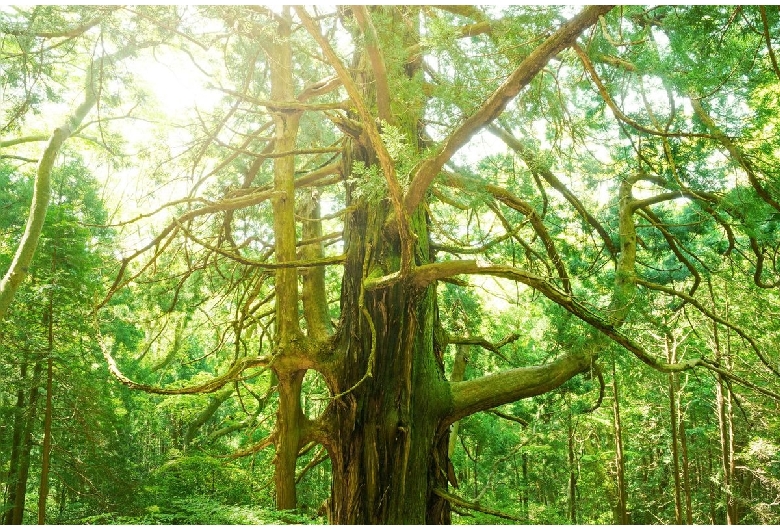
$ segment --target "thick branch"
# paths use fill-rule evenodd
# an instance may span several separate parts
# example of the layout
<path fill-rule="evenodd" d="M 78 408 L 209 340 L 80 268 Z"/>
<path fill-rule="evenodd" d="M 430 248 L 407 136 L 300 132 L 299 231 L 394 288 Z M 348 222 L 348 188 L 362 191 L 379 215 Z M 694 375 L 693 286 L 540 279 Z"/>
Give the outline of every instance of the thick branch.
<path fill-rule="evenodd" d="M 540 395 L 555 389 L 576 375 L 590 368 L 592 360 L 590 355 L 580 354 L 574 354 L 565 356 L 545 365 L 519 368 L 462 382 L 450 382 L 453 402 L 452 410 L 443 423 L 448 424 L 476 412 L 486 410 L 524 398 Z"/>
<path fill-rule="evenodd" d="M 371 63 L 375 81 L 377 106 L 378 114 L 380 119 L 391 124 L 394 121 L 391 113 L 390 102 L 390 93 L 385 63 L 383 55 L 378 45 L 378 39 L 375 28 L 371 20 L 370 14 L 364 5 L 351 6 L 357 22 L 366 38 L 366 50 Z"/>
<path fill-rule="evenodd" d="M 493 121 L 505 109 L 507 105 L 546 65 L 551 58 L 566 48 L 572 45 L 583 31 L 597 22 L 598 17 L 608 12 L 613 6 L 589 6 L 567 22 L 523 60 L 504 83 L 489 97 L 481 107 L 461 124 L 447 139 L 432 158 L 427 159 L 417 168 L 404 201 L 407 211 L 413 211 L 420 203 L 433 180 L 447 161 L 481 129 Z"/>

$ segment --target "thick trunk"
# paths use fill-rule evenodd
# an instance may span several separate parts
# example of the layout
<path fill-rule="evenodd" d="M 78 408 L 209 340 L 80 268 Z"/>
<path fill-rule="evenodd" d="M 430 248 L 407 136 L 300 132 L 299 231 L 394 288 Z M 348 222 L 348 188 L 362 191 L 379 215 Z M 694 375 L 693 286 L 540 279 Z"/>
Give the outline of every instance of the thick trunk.
<path fill-rule="evenodd" d="M 346 353 L 336 370 L 334 393 L 343 395 L 335 399 L 328 411 L 334 430 L 329 437 L 328 446 L 333 468 L 333 480 L 330 519 L 332 523 L 345 524 L 448 523 L 448 507 L 432 491 L 437 487 L 446 488 L 447 452 L 447 431 L 440 432 L 440 421 L 449 403 L 449 393 L 441 362 L 434 350 L 434 288 L 410 289 L 401 282 L 387 288 L 365 293 L 362 287 L 363 274 L 374 267 L 388 267 L 383 272 L 390 272 L 400 265 L 400 248 L 383 235 L 390 212 L 388 201 L 359 208 L 352 214 L 347 233 L 349 249 L 342 293 L 342 326 L 338 343 Z M 423 217 L 413 219 L 418 235 L 417 259 L 427 259 L 427 234 Z"/>
<path fill-rule="evenodd" d="M 280 376 L 278 388 L 279 396 L 279 406 L 277 415 L 276 434 L 276 450 L 274 474 L 276 490 L 276 505 L 278 510 L 293 509 L 297 508 L 296 482 L 296 464 L 299 450 L 301 446 L 301 432 L 303 420 L 303 415 L 300 402 L 300 392 L 305 371 L 298 371 L 289 376 Z"/>
<path fill-rule="evenodd" d="M 342 282 L 340 323 L 334 336 L 328 340 L 327 305 L 317 269 L 303 272 L 303 296 L 298 295 L 298 272 L 294 267 L 276 269 L 276 350 L 272 368 L 279 378 L 280 400 L 275 431 L 277 508 L 295 508 L 295 461 L 302 445 L 311 441 L 323 443 L 332 463 L 332 487 L 328 510 L 330 523 L 347 524 L 449 523 L 449 503 L 443 496 L 447 486 L 449 425 L 468 414 L 551 390 L 590 367 L 594 354 L 582 351 L 539 367 L 521 368 L 472 381 L 451 383 L 444 377 L 442 355 L 437 342 L 436 281 L 451 275 L 503 272 L 489 268 L 479 270 L 459 263 L 433 266 L 424 201 L 431 182 L 448 158 L 480 128 L 491 121 L 557 52 L 567 47 L 608 8 L 589 8 L 559 29 L 478 112 L 477 118 L 465 123 L 436 155 L 417 165 L 405 194 L 393 160 L 382 139 L 376 112 L 404 134 L 412 151 L 417 151 L 422 108 L 387 100 L 394 87 L 386 86 L 386 72 L 407 72 L 409 83 L 421 83 L 422 76 L 413 75 L 414 67 L 373 44 L 384 36 L 406 40 L 411 24 L 395 15 L 373 17 L 374 9 L 352 8 L 358 28 L 365 38 L 366 51 L 348 70 L 306 10 L 295 7 L 299 18 L 335 71 L 353 106 L 347 118 L 360 120 L 362 133 L 350 128 L 342 161 L 347 190 L 344 243 L 346 257 Z M 279 263 L 296 261 L 295 190 L 293 156 L 274 158 L 274 202 L 275 261 Z M 294 101 L 290 53 L 291 17 L 286 9 L 277 16 L 278 40 L 265 46 L 271 60 L 271 100 Z M 300 404 L 301 380 L 307 368 L 320 371 L 333 397 L 321 417 L 311 421 L 302 415 Z M 299 115 L 290 110 L 273 109 L 276 153 L 294 150 Z M 303 240 L 298 259 L 315 257 L 322 251 L 313 244 L 320 236 L 316 222 L 302 221 Z M 367 173 L 356 175 L 351 161 L 382 171 L 380 184 Z M 299 207 L 305 219 L 317 220 L 317 210 Z M 305 338 L 299 324 L 302 315 L 306 325 Z M 298 312 L 298 299 L 303 300 L 303 315 Z"/>

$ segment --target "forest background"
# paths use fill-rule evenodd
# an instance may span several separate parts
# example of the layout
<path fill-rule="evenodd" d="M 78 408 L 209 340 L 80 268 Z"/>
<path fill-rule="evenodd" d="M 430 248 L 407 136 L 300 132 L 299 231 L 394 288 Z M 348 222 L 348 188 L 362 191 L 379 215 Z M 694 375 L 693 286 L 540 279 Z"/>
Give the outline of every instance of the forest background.
<path fill-rule="evenodd" d="M 780 66 L 780 10 L 775 6 L 351 6 L 327 7 L 197 6 L 0 6 L 0 378 L 0 518 L 6 524 L 35 523 L 645 523 L 780 523 L 780 310 Z"/>

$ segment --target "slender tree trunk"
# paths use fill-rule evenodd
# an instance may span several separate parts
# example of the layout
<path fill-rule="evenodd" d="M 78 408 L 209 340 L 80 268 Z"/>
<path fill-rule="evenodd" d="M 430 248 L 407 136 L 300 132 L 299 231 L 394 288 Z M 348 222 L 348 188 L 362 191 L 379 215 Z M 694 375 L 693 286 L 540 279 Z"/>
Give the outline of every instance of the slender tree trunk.
<path fill-rule="evenodd" d="M 528 467 L 528 456 L 524 451 L 522 454 L 522 473 L 523 485 L 521 495 L 522 512 L 525 517 L 528 518 L 529 499 Z"/>
<path fill-rule="evenodd" d="M 683 410 L 678 410 L 679 423 L 678 432 L 680 443 L 682 460 L 683 482 L 683 489 L 685 501 L 686 517 L 686 523 L 690 525 L 693 524 L 692 513 L 692 506 L 691 483 L 689 468 L 690 470 L 685 420 Z M 679 387 L 678 392 L 679 395 Z"/>
<path fill-rule="evenodd" d="M 616 524 L 630 524 L 627 508 L 627 495 L 625 479 L 622 433 L 622 427 L 620 415 L 619 397 L 618 384 L 616 374 L 616 367 L 613 360 L 612 370 L 613 410 L 613 421 L 615 444 L 615 458 L 617 481 L 617 491 Z"/>
<path fill-rule="evenodd" d="M 43 320 L 47 330 L 47 362 L 46 395 L 44 418 L 44 435 L 42 448 L 38 506 L 38 518 L 37 523 L 41 525 L 45 524 L 46 507 L 49 488 L 49 476 L 52 439 L 51 432 L 52 425 L 53 377 L 54 331 L 54 295 L 55 289 L 49 289 L 48 306 Z M 56 248 L 52 255 L 51 266 L 52 278 L 57 270 L 57 255 Z"/>
<path fill-rule="evenodd" d="M 59 519 L 61 520 L 64 514 L 66 506 L 67 496 L 67 489 L 64 482 L 61 478 L 58 483 L 58 511 Z"/>
<path fill-rule="evenodd" d="M 678 443 L 678 418 L 676 388 L 676 375 L 673 373 L 668 373 L 668 390 L 670 413 L 672 464 L 674 483 L 675 524 L 682 524 L 682 507 L 681 484 Z M 671 338 L 667 335 L 665 344 L 667 356 L 667 362 L 672 363 L 676 362 L 675 355 L 675 347 Z"/>
<path fill-rule="evenodd" d="M 568 452 L 569 482 L 568 486 L 569 494 L 569 517 L 572 524 L 577 524 L 577 511 L 576 494 L 577 490 L 576 486 L 577 482 L 576 464 L 574 446 L 574 430 L 571 406 L 571 398 L 568 392 L 566 398 L 568 410 L 567 424 L 568 430 Z"/>
<path fill-rule="evenodd" d="M 729 496 L 728 509 L 729 511 L 728 516 L 729 524 L 735 525 L 739 523 L 739 504 L 736 495 L 737 482 L 735 453 L 736 455 L 735 441 L 734 422 L 731 393 L 730 389 L 726 386 L 725 391 L 725 417 L 728 445 L 727 449 L 728 457 Z M 732 367 L 729 361 L 729 369 Z"/>
<path fill-rule="evenodd" d="M 727 404 L 730 399 L 728 389 L 720 376 L 718 376 L 716 387 L 716 403 L 721 450 L 721 468 L 723 475 L 723 488 L 725 493 L 726 515 L 726 524 L 734 524 L 732 507 L 733 503 L 732 495 L 731 464 L 731 444 L 730 435 L 728 427 L 728 409 Z"/>
<path fill-rule="evenodd" d="M 22 386 L 27 378 L 27 364 L 23 361 L 20 366 L 20 377 L 16 403 L 14 410 L 14 418 L 11 453 L 5 496 L 5 504 L 9 507 L 3 515 L 3 524 L 13 524 L 14 505 L 16 505 L 17 485 L 19 478 L 19 470 L 20 456 L 22 448 L 23 432 L 24 428 L 25 392 Z"/>
<path fill-rule="evenodd" d="M 42 450 L 42 455 L 38 507 L 38 520 L 37 524 L 42 525 L 46 524 L 46 508 L 49 489 L 49 476 L 51 451 L 52 403 L 53 381 L 53 359 L 50 353 L 47 363 L 46 401 L 45 406 L 44 429 L 44 436 Z"/>
<path fill-rule="evenodd" d="M 33 437 L 34 429 L 37 418 L 37 405 L 40 392 L 38 386 L 42 370 L 42 363 L 38 360 L 34 365 L 32 385 L 30 392 L 22 443 L 19 459 L 18 478 L 16 485 L 15 505 L 13 509 L 13 513 L 12 524 L 23 524 L 27 487 L 33 442 Z"/>
<path fill-rule="evenodd" d="M 300 391 L 305 370 L 283 363 L 295 355 L 303 338 L 299 325 L 298 302 L 298 273 L 296 267 L 282 267 L 275 271 L 276 310 L 276 340 L 280 361 L 274 368 L 278 381 L 279 403 L 275 433 L 275 445 L 276 451 L 274 476 L 277 509 L 295 509 L 297 505 L 295 478 L 297 456 L 301 446 L 302 413 L 300 399 Z M 274 216 L 275 256 L 277 262 L 286 263 L 294 262 L 296 257 L 295 188 L 294 184 L 295 166 L 293 152 L 296 144 L 300 112 L 280 109 L 272 112 L 275 127 L 274 144 L 275 151 L 290 154 L 274 158 L 273 177 L 275 197 L 272 202 Z M 277 19 L 278 25 L 276 38 L 263 44 L 268 55 L 271 74 L 271 98 L 275 101 L 294 101 L 292 49 L 290 41 L 292 20 L 289 7 L 284 7 L 282 13 Z"/>

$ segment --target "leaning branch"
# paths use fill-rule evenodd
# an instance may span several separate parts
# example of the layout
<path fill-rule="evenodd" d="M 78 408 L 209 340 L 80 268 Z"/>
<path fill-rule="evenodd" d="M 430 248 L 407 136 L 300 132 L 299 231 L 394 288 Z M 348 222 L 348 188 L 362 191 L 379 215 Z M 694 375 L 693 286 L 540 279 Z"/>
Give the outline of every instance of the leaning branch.
<path fill-rule="evenodd" d="M 4 318 L 15 294 L 26 275 L 33 258 L 43 228 L 51 194 L 51 175 L 56 158 L 63 144 L 79 126 L 97 101 L 98 92 L 96 73 L 107 57 L 94 60 L 87 71 L 84 100 L 64 122 L 54 130 L 40 158 L 37 169 L 31 206 L 25 230 L 8 271 L 0 282 L 0 319 Z M 135 48 L 128 48 L 114 55 L 110 60 L 121 60 L 129 55 Z"/>
<path fill-rule="evenodd" d="M 592 361 L 592 356 L 588 354 L 570 354 L 562 357 L 550 363 L 538 366 L 518 368 L 461 382 L 450 382 L 453 404 L 450 414 L 446 418 L 443 424 L 449 424 L 471 414 L 525 398 L 540 395 L 555 389 L 576 375 L 590 368 Z"/>
<path fill-rule="evenodd" d="M 583 31 L 597 22 L 599 17 L 611 10 L 613 6 L 588 6 L 576 16 L 564 24 L 551 36 L 528 55 L 498 89 L 494 92 L 481 107 L 461 124 L 445 141 L 434 156 L 425 160 L 416 170 L 404 200 L 407 211 L 414 211 L 420 203 L 433 180 L 453 155 L 469 141 L 474 134 L 497 118 L 510 102 L 546 65 L 552 57 L 573 44 Z"/>

